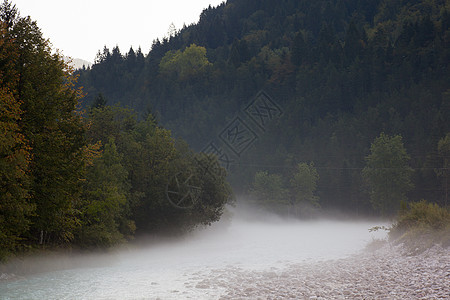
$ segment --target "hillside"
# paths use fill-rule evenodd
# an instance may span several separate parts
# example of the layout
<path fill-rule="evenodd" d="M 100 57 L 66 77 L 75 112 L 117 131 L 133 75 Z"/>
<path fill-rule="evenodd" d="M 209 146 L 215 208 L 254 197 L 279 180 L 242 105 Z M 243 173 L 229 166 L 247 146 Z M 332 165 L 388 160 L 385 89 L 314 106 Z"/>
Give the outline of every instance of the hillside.
<path fill-rule="evenodd" d="M 367 187 L 361 175 L 372 142 L 383 132 L 391 136 L 400 135 L 410 158 L 409 164 L 413 171 L 412 186 L 408 193 L 409 200 L 427 199 L 445 205 L 446 185 L 448 178 L 435 170 L 444 170 L 444 157 L 438 151 L 438 143 L 450 130 L 450 71 L 450 0 L 379 0 L 373 1 L 349 0 L 314 1 L 276 0 L 255 1 L 245 0 L 230 0 L 221 5 L 203 10 L 198 23 L 181 29 L 168 40 L 154 41 L 152 50 L 147 54 L 131 49 L 123 55 L 119 48 L 101 50 L 92 68 L 79 71 L 79 83 L 87 94 L 83 104 L 89 107 L 100 93 L 112 104 L 116 103 L 133 108 L 143 113 L 151 112 L 176 136 L 186 139 L 194 149 L 216 153 L 229 170 L 229 178 L 236 193 L 247 193 L 251 190 L 256 173 L 262 171 L 279 175 L 283 184 L 288 185 L 298 162 L 313 162 L 319 176 L 316 193 L 322 208 L 336 208 L 357 213 L 372 213 Z"/>

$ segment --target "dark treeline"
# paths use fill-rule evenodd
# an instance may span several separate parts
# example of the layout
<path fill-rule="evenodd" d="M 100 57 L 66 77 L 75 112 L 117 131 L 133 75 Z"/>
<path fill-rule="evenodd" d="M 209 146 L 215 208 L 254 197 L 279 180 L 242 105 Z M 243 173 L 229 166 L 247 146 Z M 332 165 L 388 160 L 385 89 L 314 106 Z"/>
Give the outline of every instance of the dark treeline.
<path fill-rule="evenodd" d="M 19 251 L 40 248 L 67 246 L 85 248 L 109 247 L 139 235 L 161 233 L 180 234 L 199 225 L 207 225 L 219 219 L 230 196 L 230 189 L 225 180 L 225 173 L 213 157 L 195 153 L 181 140 L 175 140 L 169 131 L 160 126 L 150 113 L 139 119 L 134 111 L 116 106 L 105 106 L 105 99 L 99 97 L 83 112 L 78 107 L 82 97 L 82 90 L 75 88 L 76 77 L 59 53 L 53 53 L 48 41 L 44 39 L 36 23 L 28 17 L 21 17 L 14 5 L 5 0 L 0 7 L 0 225 L 0 261 Z"/>
<path fill-rule="evenodd" d="M 368 169 L 377 169 L 380 165 L 371 165 L 372 147 L 393 143 L 398 151 L 397 159 L 407 170 L 402 183 L 388 190 L 400 189 L 396 203 L 408 198 L 414 202 L 423 198 L 444 205 L 448 204 L 448 144 L 445 137 L 449 131 L 450 109 L 449 65 L 450 59 L 450 18 L 448 1 L 432 0 L 380 0 L 372 1 L 350 0 L 282 0 L 251 1 L 247 0 L 230 0 L 214 8 L 210 7 L 202 12 L 198 23 L 182 28 L 168 38 L 154 41 L 151 51 L 147 55 L 132 49 L 123 55 L 117 46 L 111 51 L 105 47 L 91 69 L 79 71 L 80 83 L 88 94 L 85 102 L 87 106 L 100 93 L 112 104 L 120 103 L 143 112 L 152 111 L 164 125 L 199 151 L 216 138 L 233 117 L 240 112 L 260 90 L 266 91 L 284 112 L 281 117 L 267 126 L 264 133 L 258 132 L 258 139 L 230 165 L 230 180 L 237 193 L 248 193 L 256 197 L 267 193 L 256 186 L 272 187 L 272 194 L 282 203 L 295 203 L 297 186 L 293 182 L 303 166 L 313 166 L 309 174 L 315 183 L 308 188 L 314 191 L 309 198 L 314 207 L 337 208 L 353 213 L 394 212 L 398 205 L 383 208 L 373 203 L 377 193 L 375 174 Z M 396 179 L 396 175 L 390 174 L 384 178 Z M 395 168 L 390 164 L 385 170 Z"/>

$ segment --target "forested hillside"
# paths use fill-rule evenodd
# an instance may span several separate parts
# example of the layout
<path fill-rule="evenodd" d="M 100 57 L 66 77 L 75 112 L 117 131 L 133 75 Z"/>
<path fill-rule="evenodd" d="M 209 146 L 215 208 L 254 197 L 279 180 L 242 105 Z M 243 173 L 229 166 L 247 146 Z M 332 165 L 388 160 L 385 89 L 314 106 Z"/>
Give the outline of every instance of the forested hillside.
<path fill-rule="evenodd" d="M 370 157 L 375 157 L 378 143 L 395 144 L 401 165 L 409 170 L 405 176 L 393 172 L 380 176 L 391 182 L 404 177 L 404 182 L 392 186 L 391 190 L 401 187 L 395 205 L 389 208 L 391 212 L 399 207 L 400 200 L 424 199 L 448 205 L 448 146 L 445 137 L 450 130 L 450 2 L 446 0 L 319 0 L 315 1 L 297 0 L 229 0 L 217 7 L 210 7 L 202 12 L 198 23 L 182 28 L 166 39 L 154 41 L 151 51 L 147 54 L 131 49 L 123 54 L 117 47 L 100 51 L 92 68 L 79 71 L 79 83 L 87 94 L 83 102 L 87 108 L 99 94 L 106 98 L 109 104 L 119 103 L 142 112 L 153 112 L 164 126 L 172 130 L 173 134 L 187 140 L 195 149 L 216 154 L 230 172 L 229 178 L 236 192 L 249 194 L 255 197 L 272 192 L 280 203 L 309 202 L 315 207 L 335 208 L 358 213 L 383 212 L 376 199 L 376 179 L 370 169 Z M 296 196 L 306 183 L 299 180 L 303 171 L 310 176 L 310 196 Z M 374 164 L 374 170 L 394 170 L 393 165 L 382 166 Z M 240 137 L 236 134 L 244 131 L 248 134 Z M 266 187 L 266 192 L 257 186 Z M 264 108 L 261 103 L 270 104 Z"/>

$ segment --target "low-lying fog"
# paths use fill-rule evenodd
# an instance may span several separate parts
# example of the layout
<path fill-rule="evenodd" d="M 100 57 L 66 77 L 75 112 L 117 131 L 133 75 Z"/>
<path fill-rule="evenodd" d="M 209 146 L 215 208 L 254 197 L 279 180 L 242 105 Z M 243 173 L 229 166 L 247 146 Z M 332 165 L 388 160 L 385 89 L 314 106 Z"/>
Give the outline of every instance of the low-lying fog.
<path fill-rule="evenodd" d="M 184 298 L 201 299 L 217 298 L 221 295 L 221 290 L 211 290 L 196 284 L 213 272 L 224 272 L 224 279 L 226 285 L 226 273 L 235 270 L 269 270 L 280 271 L 292 264 L 345 257 L 361 250 L 374 238 L 384 238 L 385 232 L 369 232 L 369 228 L 378 225 L 384 225 L 379 222 L 332 221 L 320 220 L 310 221 L 284 220 L 272 215 L 259 216 L 242 214 L 234 214 L 230 218 L 212 226 L 195 232 L 186 237 L 175 240 L 145 242 L 105 255 L 92 255 L 73 258 L 62 257 L 47 259 L 41 257 L 42 272 L 30 275 L 12 277 L 14 280 L 0 280 L 0 295 L 2 299 L 174 299 Z M 4 278 L 12 274 L 1 274 Z"/>

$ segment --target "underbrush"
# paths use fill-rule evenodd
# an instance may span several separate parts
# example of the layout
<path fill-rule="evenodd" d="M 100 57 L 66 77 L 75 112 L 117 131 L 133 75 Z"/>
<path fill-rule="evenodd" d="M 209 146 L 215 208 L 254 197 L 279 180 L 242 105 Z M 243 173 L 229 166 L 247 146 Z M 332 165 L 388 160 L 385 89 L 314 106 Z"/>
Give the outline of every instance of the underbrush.
<path fill-rule="evenodd" d="M 389 231 L 389 241 L 396 243 L 403 243 L 411 253 L 420 253 L 436 244 L 438 244 L 445 248 L 450 247 L 450 212 L 448 208 L 441 207 L 434 203 L 429 203 L 424 200 L 409 204 L 409 208 L 401 211 L 397 219 L 397 222 L 393 224 Z"/>

